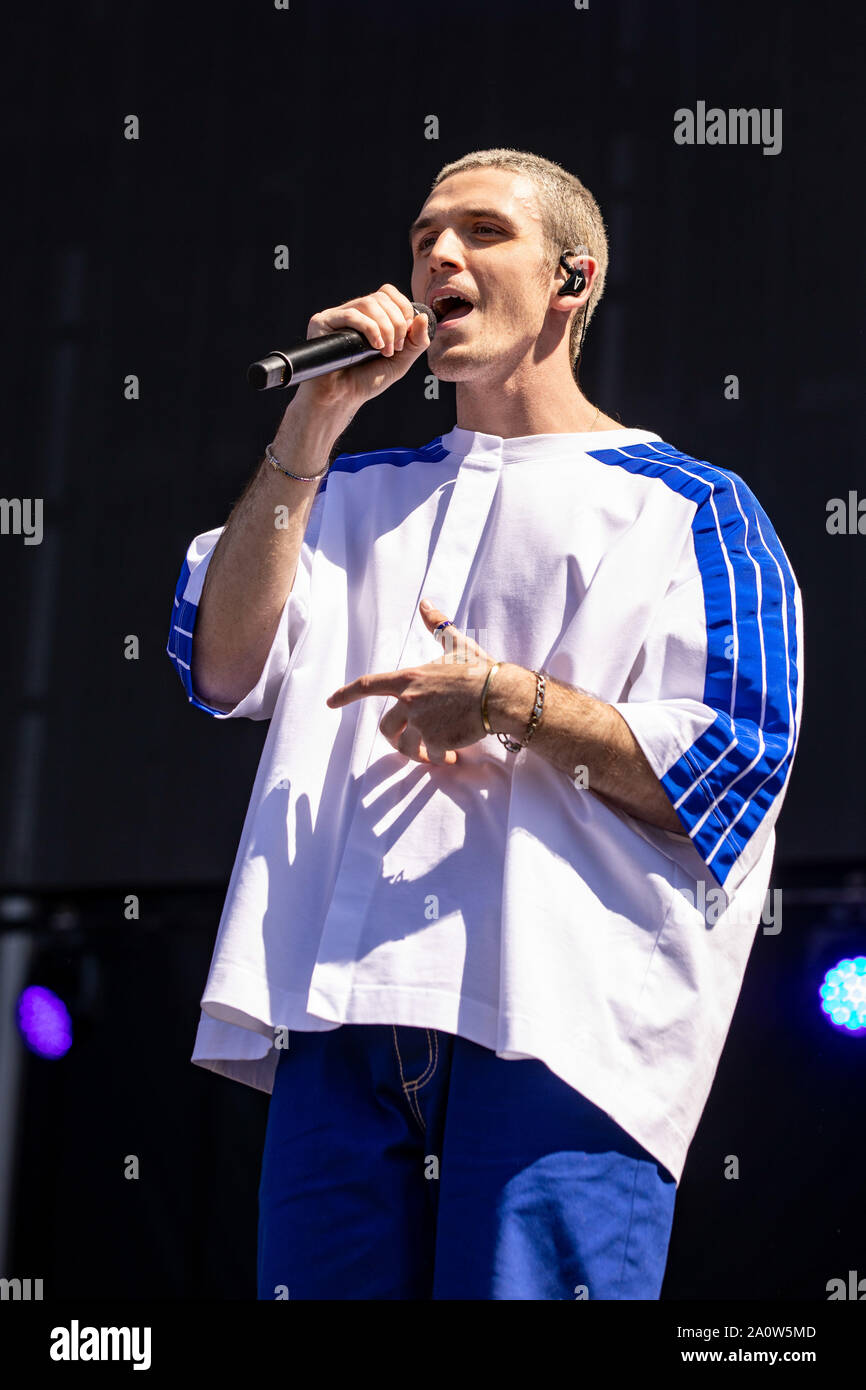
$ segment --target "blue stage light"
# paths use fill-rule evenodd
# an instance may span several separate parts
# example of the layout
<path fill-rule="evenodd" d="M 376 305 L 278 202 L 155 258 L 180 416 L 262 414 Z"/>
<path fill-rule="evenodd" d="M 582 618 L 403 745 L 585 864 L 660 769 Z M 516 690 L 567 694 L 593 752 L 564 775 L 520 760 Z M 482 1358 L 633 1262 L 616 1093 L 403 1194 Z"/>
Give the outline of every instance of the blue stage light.
<path fill-rule="evenodd" d="M 834 1025 L 851 1033 L 866 1035 L 866 955 L 841 960 L 826 973 L 819 992 L 822 1000 L 821 1007 Z"/>
<path fill-rule="evenodd" d="M 51 990 L 42 986 L 32 985 L 24 989 L 19 997 L 17 1012 L 18 1029 L 27 1048 L 42 1058 L 56 1059 L 66 1055 L 72 1044 L 72 1021 L 68 1008 L 62 999 Z"/>

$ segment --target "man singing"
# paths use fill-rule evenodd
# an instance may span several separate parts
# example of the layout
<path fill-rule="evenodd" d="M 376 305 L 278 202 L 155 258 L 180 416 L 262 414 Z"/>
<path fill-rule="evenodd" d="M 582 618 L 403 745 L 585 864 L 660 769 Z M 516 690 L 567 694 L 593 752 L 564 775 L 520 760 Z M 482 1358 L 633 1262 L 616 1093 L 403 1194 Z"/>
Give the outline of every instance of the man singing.
<path fill-rule="evenodd" d="M 767 515 L 742 478 L 601 413 L 577 384 L 583 336 L 603 291 L 608 255 L 603 219 L 589 190 L 557 164 L 523 151 L 493 149 L 470 154 L 441 170 L 411 230 L 411 298 L 433 307 L 438 323 L 431 343 L 425 318 L 393 284 L 312 316 L 307 337 L 356 328 L 382 355 L 301 384 L 227 524 L 192 540 L 177 588 L 168 649 L 193 705 L 215 717 L 271 720 L 219 926 L 192 1061 L 271 1094 L 259 1192 L 259 1299 L 657 1299 L 663 1282 L 677 1185 L 718 1065 L 767 893 L 778 817 L 791 772 L 802 712 L 802 603 L 793 569 Z M 456 383 L 456 426 L 423 446 L 341 454 L 336 443 L 361 406 L 405 375 L 424 351 L 435 377 Z"/>

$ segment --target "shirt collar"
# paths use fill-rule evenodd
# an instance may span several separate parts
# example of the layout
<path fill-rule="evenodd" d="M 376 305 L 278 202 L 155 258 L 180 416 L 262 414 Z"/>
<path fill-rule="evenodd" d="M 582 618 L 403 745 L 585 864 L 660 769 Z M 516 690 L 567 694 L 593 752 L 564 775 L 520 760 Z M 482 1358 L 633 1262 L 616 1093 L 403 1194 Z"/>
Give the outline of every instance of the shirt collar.
<path fill-rule="evenodd" d="M 450 453 L 462 457 L 490 456 L 500 458 L 503 463 L 563 454 L 584 453 L 606 448 L 616 448 L 641 442 L 658 441 L 661 436 L 641 429 L 619 429 L 573 433 L 538 434 L 527 436 L 506 438 L 481 432 L 468 430 L 456 426 L 441 436 L 442 446 Z"/>

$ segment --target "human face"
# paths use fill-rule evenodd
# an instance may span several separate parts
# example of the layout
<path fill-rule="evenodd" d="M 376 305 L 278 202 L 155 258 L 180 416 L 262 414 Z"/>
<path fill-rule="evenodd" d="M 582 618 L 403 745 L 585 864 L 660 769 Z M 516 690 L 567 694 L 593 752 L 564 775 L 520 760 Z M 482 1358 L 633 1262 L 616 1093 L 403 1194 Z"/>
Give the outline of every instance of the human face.
<path fill-rule="evenodd" d="M 544 251 L 543 227 L 534 187 L 527 177 L 509 170 L 484 168 L 453 174 L 432 190 L 409 234 L 413 257 L 412 298 L 429 304 L 437 289 L 452 286 L 469 300 L 473 308 L 438 324 L 427 354 L 432 370 L 439 379 L 459 381 L 485 378 L 491 381 L 515 371 L 523 360 L 529 361 L 543 328 L 550 301 L 550 289 L 541 280 Z"/>

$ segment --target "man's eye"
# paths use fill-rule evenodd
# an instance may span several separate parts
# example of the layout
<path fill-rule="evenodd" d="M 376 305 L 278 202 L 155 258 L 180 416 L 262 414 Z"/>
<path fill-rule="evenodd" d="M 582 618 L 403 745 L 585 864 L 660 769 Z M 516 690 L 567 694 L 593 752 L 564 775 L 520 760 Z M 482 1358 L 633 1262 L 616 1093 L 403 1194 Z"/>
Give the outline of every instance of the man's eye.
<path fill-rule="evenodd" d="M 489 224 L 476 224 L 476 230 L 488 232 L 498 233 L 499 229 Z M 431 237 L 427 234 L 418 244 L 417 251 L 422 251 Z"/>

